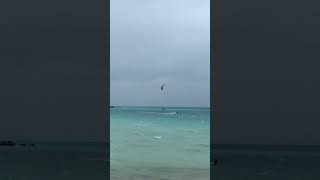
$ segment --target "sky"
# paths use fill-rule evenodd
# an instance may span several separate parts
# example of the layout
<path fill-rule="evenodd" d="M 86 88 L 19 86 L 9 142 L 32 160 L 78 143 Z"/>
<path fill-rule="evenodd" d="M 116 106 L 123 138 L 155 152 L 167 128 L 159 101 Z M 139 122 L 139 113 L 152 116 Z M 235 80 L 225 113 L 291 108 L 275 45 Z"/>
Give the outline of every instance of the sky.
<path fill-rule="evenodd" d="M 110 25 L 110 100 L 110 105 L 139 106 L 176 106 L 199 107 L 209 107 L 210 103 L 210 19 L 210 0 L 138 0 L 134 1 L 130 0 L 111 0 Z M 160 87 L 162 83 L 166 83 L 165 92 L 160 91 Z"/>
<path fill-rule="evenodd" d="M 320 116 L 319 51 L 320 47 L 318 1 L 309 1 L 302 3 L 297 0 L 290 1 L 290 7 L 285 1 L 271 0 L 267 1 L 245 0 L 216 0 L 215 17 L 215 84 L 216 109 L 212 123 L 213 141 L 218 143 L 271 144 L 320 144 Z M 1 82 L 0 95 L 0 139 L 65 140 L 98 141 L 109 139 L 107 115 L 109 97 L 107 63 L 108 54 L 107 39 L 108 31 L 105 1 L 69 0 L 32 0 L 28 1 L 1 1 L 0 46 L 0 78 Z M 209 66 L 209 1 L 173 0 L 144 0 L 136 1 L 112 0 L 111 5 L 110 50 L 111 76 L 110 83 L 111 105 L 208 106 L 210 97 Z M 163 82 L 167 84 L 165 93 L 161 93 L 160 87 Z"/>

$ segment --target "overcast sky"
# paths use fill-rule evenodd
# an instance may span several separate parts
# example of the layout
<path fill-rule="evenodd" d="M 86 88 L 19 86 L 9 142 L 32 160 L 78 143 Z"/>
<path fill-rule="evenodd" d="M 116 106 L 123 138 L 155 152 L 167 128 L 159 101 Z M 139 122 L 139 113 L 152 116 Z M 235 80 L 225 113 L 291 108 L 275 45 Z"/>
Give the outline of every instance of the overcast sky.
<path fill-rule="evenodd" d="M 110 34 L 111 38 L 110 47 L 111 65 L 110 70 L 111 76 L 110 89 L 111 97 L 110 101 L 111 105 L 155 106 L 199 106 L 204 107 L 210 105 L 210 74 L 210 59 L 210 0 L 138 0 L 134 1 L 130 0 L 112 0 L 111 5 Z M 160 87 L 162 83 L 166 84 L 166 93 L 161 93 Z"/>

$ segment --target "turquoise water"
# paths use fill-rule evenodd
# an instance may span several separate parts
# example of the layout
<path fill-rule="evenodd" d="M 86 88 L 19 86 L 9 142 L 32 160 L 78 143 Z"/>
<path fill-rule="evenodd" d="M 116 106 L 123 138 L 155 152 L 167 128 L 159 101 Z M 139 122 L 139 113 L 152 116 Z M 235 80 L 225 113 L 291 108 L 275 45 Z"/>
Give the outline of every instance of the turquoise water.
<path fill-rule="evenodd" d="M 166 108 L 164 112 L 160 107 L 123 107 L 119 109 L 111 109 L 110 130 L 110 155 L 111 159 L 110 164 L 111 165 L 110 174 L 112 180 L 142 180 L 147 179 L 158 180 L 163 179 L 169 180 L 173 179 L 180 180 L 208 180 L 210 176 L 210 112 L 209 108 Z"/>

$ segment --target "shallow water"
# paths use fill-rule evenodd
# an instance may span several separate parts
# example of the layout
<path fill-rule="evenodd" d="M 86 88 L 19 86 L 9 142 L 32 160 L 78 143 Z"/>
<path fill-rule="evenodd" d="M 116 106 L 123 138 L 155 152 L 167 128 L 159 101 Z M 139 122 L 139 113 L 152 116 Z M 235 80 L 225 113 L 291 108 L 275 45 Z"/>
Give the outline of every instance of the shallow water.
<path fill-rule="evenodd" d="M 173 179 L 178 180 L 200 180 L 209 179 L 210 171 L 210 112 L 208 108 L 168 108 L 163 112 L 161 108 L 133 107 L 123 107 L 120 109 L 111 109 L 111 141 L 110 145 L 111 167 L 111 179 L 115 180 L 119 179 L 124 180 L 128 179 L 135 180 L 142 180 L 146 179 L 159 180 L 169 180 Z"/>

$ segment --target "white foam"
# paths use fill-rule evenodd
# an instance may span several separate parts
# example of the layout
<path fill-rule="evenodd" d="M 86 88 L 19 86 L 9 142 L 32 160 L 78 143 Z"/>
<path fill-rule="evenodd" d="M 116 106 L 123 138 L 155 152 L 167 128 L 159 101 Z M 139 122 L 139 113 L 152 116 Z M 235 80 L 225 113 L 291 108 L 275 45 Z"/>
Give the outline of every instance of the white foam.
<path fill-rule="evenodd" d="M 178 113 L 174 112 L 171 112 L 169 113 L 162 113 L 160 114 L 165 114 L 174 115 Z"/>
<path fill-rule="evenodd" d="M 175 115 L 178 113 L 176 112 L 161 112 L 163 113 L 157 112 L 144 112 L 142 113 L 149 114 L 162 114 L 171 115 Z"/>

